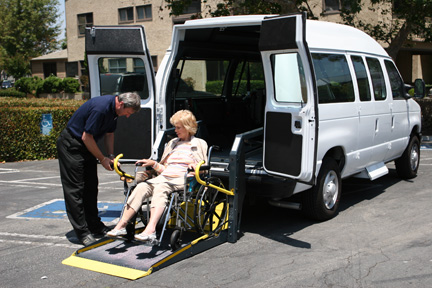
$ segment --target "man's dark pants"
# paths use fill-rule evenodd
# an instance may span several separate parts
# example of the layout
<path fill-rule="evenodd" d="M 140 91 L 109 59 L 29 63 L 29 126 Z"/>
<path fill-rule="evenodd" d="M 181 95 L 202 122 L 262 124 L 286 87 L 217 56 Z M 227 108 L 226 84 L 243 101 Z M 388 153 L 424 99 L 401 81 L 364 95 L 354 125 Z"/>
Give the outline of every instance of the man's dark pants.
<path fill-rule="evenodd" d="M 97 162 L 96 158 L 88 151 L 81 139 L 76 138 L 71 135 L 66 128 L 60 135 L 57 141 L 58 160 L 59 162 L 61 179 L 64 194 L 66 210 L 69 220 L 72 225 L 77 236 L 80 239 L 92 232 L 96 233 L 105 227 L 98 216 L 97 200 L 98 192 Z"/>

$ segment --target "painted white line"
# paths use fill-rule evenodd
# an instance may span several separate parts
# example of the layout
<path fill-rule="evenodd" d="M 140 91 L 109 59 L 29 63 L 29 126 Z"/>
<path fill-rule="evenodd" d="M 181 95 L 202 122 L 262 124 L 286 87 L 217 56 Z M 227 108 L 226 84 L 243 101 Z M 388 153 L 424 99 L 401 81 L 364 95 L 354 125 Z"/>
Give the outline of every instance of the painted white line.
<path fill-rule="evenodd" d="M 62 199 L 54 199 L 49 201 L 48 201 L 35 206 L 24 210 L 20 212 L 16 213 L 6 217 L 6 218 L 15 219 L 26 219 L 25 217 L 21 217 L 19 216 L 25 214 L 29 212 L 37 209 L 50 204 L 57 201 L 64 200 Z M 44 218 L 45 221 L 48 218 Z M 33 219 L 32 217 L 31 219 Z"/>
<path fill-rule="evenodd" d="M 32 185 L 32 188 L 34 184 L 35 186 L 40 185 L 44 185 L 48 186 L 61 187 L 62 185 L 63 184 L 47 183 L 29 182 L 25 182 L 22 180 L 14 180 L 10 181 L 0 180 L 0 183 L 6 183 L 12 185 L 23 184 Z"/>
<path fill-rule="evenodd" d="M 13 233 L 5 232 L 0 232 L 0 236 L 4 236 L 17 237 L 26 238 L 45 239 L 61 240 L 65 240 L 67 238 L 64 236 L 54 236 L 44 235 L 26 234 Z"/>
<path fill-rule="evenodd" d="M 17 180 L 13 180 L 10 182 L 19 182 L 32 181 L 37 180 L 48 179 L 52 179 L 56 178 L 60 179 L 60 176 L 49 176 L 51 177 L 47 177 L 33 178 L 25 179 Z"/>
<path fill-rule="evenodd" d="M 11 169 L 1 169 L 0 167 L 0 174 L 8 174 L 13 173 L 17 173 L 21 172 L 19 170 Z"/>
<path fill-rule="evenodd" d="M 43 242 L 22 241 L 16 240 L 8 240 L 0 239 L 0 242 L 3 243 L 9 243 L 25 245 L 40 246 L 48 246 L 52 247 L 52 246 L 56 247 L 71 248 L 76 249 L 80 247 L 82 247 L 82 245 L 72 244 L 67 244 Z"/>

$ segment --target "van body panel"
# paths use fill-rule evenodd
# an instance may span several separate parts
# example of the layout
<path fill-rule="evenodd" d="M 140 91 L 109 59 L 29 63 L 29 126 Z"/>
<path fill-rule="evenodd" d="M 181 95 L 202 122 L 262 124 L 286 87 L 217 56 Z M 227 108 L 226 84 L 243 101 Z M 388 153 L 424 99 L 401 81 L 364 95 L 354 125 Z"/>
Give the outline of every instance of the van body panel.
<path fill-rule="evenodd" d="M 259 189 L 258 195 L 276 199 L 286 198 L 300 192 L 311 193 L 324 179 L 320 172 L 329 173 L 330 178 L 357 176 L 375 179 L 387 173 L 386 163 L 402 156 L 412 137 L 421 135 L 421 118 L 419 104 L 405 96 L 402 79 L 393 62 L 381 45 L 365 33 L 352 27 L 322 21 L 306 20 L 305 13 L 287 16 L 267 15 L 233 16 L 191 20 L 181 25 L 174 25 L 171 45 L 168 49 L 156 75 L 156 86 L 150 85 L 149 91 L 154 92 L 157 86 L 157 96 L 142 100 L 143 107 L 151 109 L 153 135 L 170 128 L 169 118 L 179 109 L 190 109 L 199 121 L 198 137 L 205 139 L 209 144 L 221 146 L 222 150 L 213 153 L 215 175 L 231 182 L 234 177 L 246 182 L 247 190 Z M 245 143 L 245 172 L 232 176 L 230 150 L 238 137 L 258 130 L 264 133 Z M 332 193 L 332 186 L 339 187 L 339 179 L 325 181 L 330 185 L 320 189 Z M 146 49 L 142 56 L 130 51 L 129 56 L 149 58 Z M 98 85 L 98 76 L 91 76 L 91 85 Z M 92 66 L 98 66 L 98 62 L 89 55 Z M 96 31 L 96 42 L 100 34 Z"/>

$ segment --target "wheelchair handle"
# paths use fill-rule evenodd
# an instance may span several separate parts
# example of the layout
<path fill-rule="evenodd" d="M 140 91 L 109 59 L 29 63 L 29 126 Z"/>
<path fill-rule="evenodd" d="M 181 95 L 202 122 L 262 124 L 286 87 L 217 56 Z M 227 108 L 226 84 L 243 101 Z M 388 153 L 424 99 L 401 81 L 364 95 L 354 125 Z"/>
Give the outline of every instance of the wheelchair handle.
<path fill-rule="evenodd" d="M 225 189 L 214 185 L 210 183 L 207 183 L 200 178 L 199 173 L 200 170 L 203 163 L 204 164 L 205 162 L 206 161 L 202 161 L 196 166 L 195 171 L 195 177 L 198 183 L 207 187 L 210 187 L 215 189 L 225 194 L 232 196 L 234 196 L 234 189 L 231 189 L 231 191 Z M 204 167 L 206 166 L 202 166 Z M 209 166 L 208 168 L 210 168 Z M 207 168 L 206 170 L 208 170 Z"/>
<path fill-rule="evenodd" d="M 210 170 L 210 165 L 206 165 L 204 166 L 200 166 L 200 167 L 199 171 L 203 171 Z M 192 168 L 188 168 L 187 171 L 188 172 L 193 172 L 196 170 Z"/>
<path fill-rule="evenodd" d="M 123 154 L 118 154 L 114 159 L 114 169 L 121 177 L 125 177 L 131 179 L 135 179 L 135 177 L 131 175 L 128 174 L 121 169 L 118 165 L 119 159 L 123 157 Z"/>

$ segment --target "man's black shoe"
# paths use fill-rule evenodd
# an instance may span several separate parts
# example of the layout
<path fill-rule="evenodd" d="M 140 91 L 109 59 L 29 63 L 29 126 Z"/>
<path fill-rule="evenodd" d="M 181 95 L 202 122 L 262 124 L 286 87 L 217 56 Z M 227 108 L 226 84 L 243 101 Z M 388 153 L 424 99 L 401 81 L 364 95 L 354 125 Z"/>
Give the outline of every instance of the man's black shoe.
<path fill-rule="evenodd" d="M 88 246 L 96 242 L 96 240 L 93 236 L 92 234 L 87 234 L 89 235 L 83 236 L 84 237 L 80 238 L 80 242 L 85 246 Z"/>
<path fill-rule="evenodd" d="M 95 231 L 92 231 L 93 236 L 97 238 L 101 238 L 106 236 L 106 233 L 110 231 L 111 229 L 105 226 L 103 226 L 103 227 Z"/>

